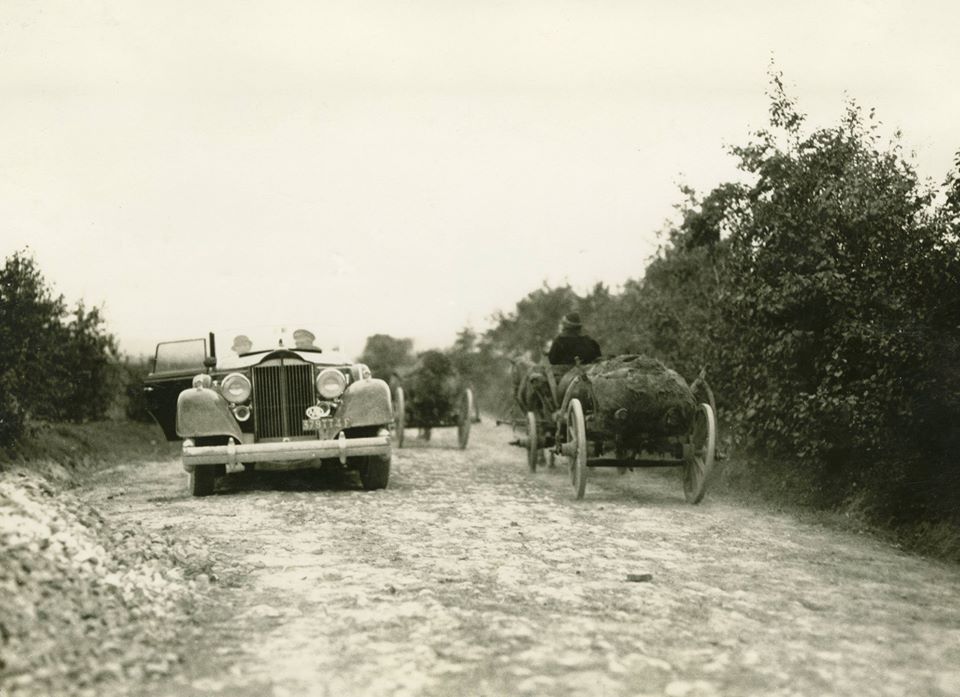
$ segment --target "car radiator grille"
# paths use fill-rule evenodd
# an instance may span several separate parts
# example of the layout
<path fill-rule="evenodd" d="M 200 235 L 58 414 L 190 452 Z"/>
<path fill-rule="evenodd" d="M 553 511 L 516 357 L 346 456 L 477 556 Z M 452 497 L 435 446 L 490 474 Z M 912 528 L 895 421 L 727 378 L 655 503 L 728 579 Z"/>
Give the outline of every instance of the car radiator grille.
<path fill-rule="evenodd" d="M 306 409 L 315 404 L 313 373 L 312 367 L 308 364 L 298 364 L 260 366 L 254 367 L 252 380 L 253 396 L 254 430 L 258 439 L 290 437 L 312 434 L 301 429 Z"/>

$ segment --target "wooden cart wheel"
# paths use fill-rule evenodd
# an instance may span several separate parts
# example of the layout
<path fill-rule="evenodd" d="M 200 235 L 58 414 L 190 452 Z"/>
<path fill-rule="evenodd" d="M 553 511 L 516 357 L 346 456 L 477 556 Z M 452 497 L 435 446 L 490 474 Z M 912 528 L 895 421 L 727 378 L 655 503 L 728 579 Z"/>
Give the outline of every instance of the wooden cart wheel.
<path fill-rule="evenodd" d="M 568 453 L 571 481 L 578 500 L 584 498 L 587 475 L 587 445 L 584 414 L 579 399 L 573 398 L 569 403 L 566 416 Z"/>
<path fill-rule="evenodd" d="M 538 427 L 536 415 L 531 410 L 527 414 L 527 448 L 528 466 L 531 473 L 536 473 L 538 462 L 540 456 Z"/>
<path fill-rule="evenodd" d="M 481 416 L 478 402 L 474 399 L 473 415 L 472 419 L 474 423 L 481 423 Z"/>
<path fill-rule="evenodd" d="M 690 504 L 697 504 L 702 500 L 705 493 L 706 480 L 714 464 L 716 444 L 716 423 L 713 409 L 709 404 L 703 403 L 699 407 L 695 415 L 691 436 L 692 446 L 691 456 L 685 460 L 683 467 L 683 483 L 685 498 Z"/>
<path fill-rule="evenodd" d="M 465 449 L 468 443 L 474 409 L 473 394 L 471 388 L 466 388 L 461 401 L 460 409 L 458 415 L 458 442 L 460 449 Z"/>
<path fill-rule="evenodd" d="M 717 410 L 714 393 L 706 379 L 701 372 L 701 376 L 698 376 L 691 385 L 691 389 L 696 399 L 699 399 L 704 396 L 706 401 L 710 406 L 716 418 Z"/>
<path fill-rule="evenodd" d="M 404 440 L 405 418 L 405 401 L 403 388 L 398 386 L 395 391 L 394 400 L 394 415 L 396 442 L 398 448 L 403 447 Z"/>

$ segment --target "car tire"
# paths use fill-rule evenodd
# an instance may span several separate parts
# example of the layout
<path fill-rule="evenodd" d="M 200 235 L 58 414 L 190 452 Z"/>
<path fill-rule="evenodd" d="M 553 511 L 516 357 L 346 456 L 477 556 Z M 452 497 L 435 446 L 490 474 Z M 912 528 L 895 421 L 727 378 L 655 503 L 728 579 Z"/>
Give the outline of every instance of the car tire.
<path fill-rule="evenodd" d="M 364 462 L 359 466 L 359 475 L 362 486 L 366 490 L 370 490 L 385 489 L 388 485 L 390 473 L 391 459 L 389 455 L 385 456 L 372 456 L 366 457 Z"/>
<path fill-rule="evenodd" d="M 189 478 L 190 491 L 191 495 L 196 497 L 203 496 L 208 496 L 213 494 L 216 480 L 216 465 L 196 465 L 190 473 Z"/>
<path fill-rule="evenodd" d="M 405 398 L 403 388 L 398 386 L 396 389 L 394 397 L 394 408 L 395 412 L 394 419 L 394 428 L 397 446 L 399 448 L 403 447 L 404 441 L 404 434 L 406 418 L 405 417 Z"/>

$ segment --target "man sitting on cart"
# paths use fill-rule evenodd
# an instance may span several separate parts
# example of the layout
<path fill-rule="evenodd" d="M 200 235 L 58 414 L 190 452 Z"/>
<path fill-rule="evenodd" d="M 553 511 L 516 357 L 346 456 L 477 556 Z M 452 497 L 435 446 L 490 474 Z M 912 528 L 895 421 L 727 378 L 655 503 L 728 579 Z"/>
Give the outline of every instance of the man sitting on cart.
<path fill-rule="evenodd" d="M 553 341 L 548 353 L 548 360 L 553 365 L 572 365 L 576 363 L 585 364 L 591 363 L 601 357 L 601 350 L 597 341 L 582 332 L 582 323 L 578 312 L 571 312 L 562 318 L 560 326 L 560 333 Z"/>
<path fill-rule="evenodd" d="M 570 312 L 562 318 L 560 326 L 560 334 L 553 340 L 548 353 L 548 359 L 551 365 L 568 367 L 592 363 L 601 357 L 601 349 L 599 343 L 591 337 L 583 333 L 583 328 L 579 312 Z M 557 386 L 557 398 L 561 399 L 570 383 L 577 374 L 577 370 L 565 370 Z"/>
<path fill-rule="evenodd" d="M 536 366 L 524 359 L 518 359 L 514 364 L 513 370 L 514 382 L 514 398 L 522 411 L 537 411 L 540 403 L 535 396 L 541 390 L 554 391 L 547 387 L 547 383 L 554 384 L 553 380 L 558 380 L 556 399 L 561 399 L 566 388 L 577 373 L 573 368 L 578 364 L 586 364 L 597 360 L 601 355 L 600 345 L 591 337 L 582 333 L 582 324 L 579 313 L 571 312 L 561 319 L 559 335 L 553 340 L 547 355 L 550 365 L 555 367 L 553 375 L 548 377 L 547 372 L 551 369 L 541 365 Z"/>

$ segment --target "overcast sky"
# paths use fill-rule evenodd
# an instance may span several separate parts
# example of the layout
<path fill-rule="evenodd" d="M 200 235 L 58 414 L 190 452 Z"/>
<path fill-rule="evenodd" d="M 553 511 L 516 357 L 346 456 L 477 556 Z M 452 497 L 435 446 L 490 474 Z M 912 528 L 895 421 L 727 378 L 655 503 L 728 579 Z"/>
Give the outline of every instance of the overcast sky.
<path fill-rule="evenodd" d="M 960 47 L 957 4 L 912 2 L 632 2 L 569 1 L 301 2 L 69 0 L 63 2 L 0 0 L 0 254 L 31 246 L 46 277 L 69 299 L 104 305 L 110 328 L 128 352 L 150 351 L 157 340 L 197 336 L 211 327 L 294 321 L 336 325 L 345 351 L 356 355 L 373 332 L 413 337 L 418 349 L 446 345 L 464 324 L 483 330 L 492 311 L 506 309 L 545 280 L 585 289 L 599 280 L 614 286 L 641 274 L 685 182 L 703 191 L 737 174 L 726 148 L 765 123 L 767 72 L 771 56 L 813 124 L 835 124 L 849 95 L 877 112 L 889 129 L 900 128 L 922 174 L 942 181 L 960 144 Z"/>

